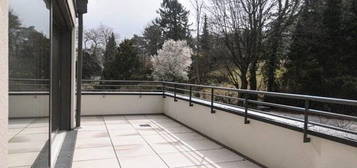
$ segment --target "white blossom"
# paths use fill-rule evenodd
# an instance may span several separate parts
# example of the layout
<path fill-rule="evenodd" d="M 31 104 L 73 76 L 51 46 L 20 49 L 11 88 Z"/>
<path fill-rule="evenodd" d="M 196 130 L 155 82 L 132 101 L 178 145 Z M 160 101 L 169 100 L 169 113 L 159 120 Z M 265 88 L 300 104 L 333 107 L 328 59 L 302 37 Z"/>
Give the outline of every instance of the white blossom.
<path fill-rule="evenodd" d="M 154 79 L 158 80 L 171 81 L 184 80 L 188 80 L 188 75 L 189 69 L 192 63 L 191 54 L 192 56 L 192 49 L 188 45 L 186 41 L 181 41 L 167 40 L 163 45 L 162 49 L 159 50 L 157 55 L 152 56 L 153 71 L 153 75 Z"/>

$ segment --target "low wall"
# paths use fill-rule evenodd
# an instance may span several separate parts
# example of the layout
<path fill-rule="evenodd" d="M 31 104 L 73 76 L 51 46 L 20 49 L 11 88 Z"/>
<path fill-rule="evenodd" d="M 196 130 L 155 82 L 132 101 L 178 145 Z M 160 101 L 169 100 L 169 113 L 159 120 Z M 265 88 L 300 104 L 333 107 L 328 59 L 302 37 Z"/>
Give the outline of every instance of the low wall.
<path fill-rule="evenodd" d="M 163 113 L 163 104 L 162 97 L 158 95 L 94 95 L 82 95 L 82 111 L 81 115 L 85 116 L 96 115 L 119 115 L 142 114 L 150 114 Z M 20 94 L 10 94 L 9 99 L 9 118 L 20 118 L 43 117 L 48 117 L 49 103 L 49 95 Z"/>
<path fill-rule="evenodd" d="M 81 115 L 87 116 L 90 115 L 120 115 L 143 114 L 150 114 L 163 113 L 163 105 L 162 96 L 158 95 L 142 95 L 144 96 L 136 95 L 82 95 L 82 110 Z"/>
<path fill-rule="evenodd" d="M 312 143 L 303 143 L 303 134 L 299 132 L 270 124 L 260 121 L 250 119 L 251 124 L 244 124 L 244 118 L 240 116 L 226 112 L 218 110 L 213 114 L 210 113 L 210 108 L 206 106 L 196 104 L 192 107 L 189 106 L 187 101 L 181 100 L 174 102 L 172 97 L 167 97 L 164 101 L 164 110 L 165 114 L 219 142 L 270 168 L 356 168 L 357 162 L 357 148 L 310 135 Z"/>
<path fill-rule="evenodd" d="M 48 117 L 49 111 L 49 95 L 45 95 L 25 94 L 10 94 L 9 97 L 9 117 L 12 118 L 22 118 L 41 117 Z"/>

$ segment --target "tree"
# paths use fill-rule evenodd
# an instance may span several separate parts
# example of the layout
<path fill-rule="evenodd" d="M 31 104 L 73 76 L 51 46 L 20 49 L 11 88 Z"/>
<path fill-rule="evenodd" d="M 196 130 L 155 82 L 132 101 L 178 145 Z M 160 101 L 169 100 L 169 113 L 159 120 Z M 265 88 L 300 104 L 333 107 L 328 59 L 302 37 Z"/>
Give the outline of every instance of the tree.
<path fill-rule="evenodd" d="M 192 71 L 196 71 L 195 75 L 200 77 L 196 81 L 199 83 L 208 83 L 209 77 L 209 73 L 215 70 L 213 69 L 218 67 L 213 67 L 214 62 L 213 58 L 214 54 L 211 53 L 211 50 L 213 42 L 209 31 L 208 19 L 207 16 L 204 16 L 202 31 L 202 35 L 200 35 L 200 40 L 199 40 L 197 45 L 199 46 L 199 53 L 196 53 L 196 54 L 193 60 L 193 65 L 196 65 L 195 66 Z M 195 80 L 197 78 L 195 77 L 191 78 L 191 80 Z"/>
<path fill-rule="evenodd" d="M 95 55 L 92 55 L 87 52 L 84 52 L 83 57 L 83 79 L 91 79 L 96 76 L 100 76 L 101 75 L 101 71 L 102 69 L 100 65 L 98 60 Z"/>
<path fill-rule="evenodd" d="M 204 21 L 202 31 L 202 35 L 199 41 L 200 48 L 201 48 L 203 52 L 208 53 L 211 48 L 211 42 L 210 44 L 211 39 L 209 30 L 208 21 L 207 15 L 204 16 Z"/>
<path fill-rule="evenodd" d="M 164 44 L 162 49 L 158 51 L 158 55 L 154 55 L 152 58 L 153 70 L 153 75 L 154 79 L 158 80 L 173 81 L 188 80 L 188 73 L 190 66 L 192 62 L 191 58 L 192 50 L 188 45 L 186 41 L 181 41 L 168 40 Z"/>
<path fill-rule="evenodd" d="M 263 31 L 271 17 L 270 13 L 274 5 L 274 2 L 269 0 L 260 0 L 256 1 L 246 0 L 211 0 L 211 6 L 210 10 L 213 24 L 217 35 L 219 39 L 223 38 L 223 43 L 229 52 L 228 58 L 225 64 L 226 74 L 229 78 L 232 84 L 236 87 L 247 89 L 249 83 L 250 89 L 255 90 L 257 86 L 256 75 L 258 61 L 261 57 L 262 53 Z"/>
<path fill-rule="evenodd" d="M 156 19 L 154 23 L 158 26 L 159 26 L 163 34 L 163 36 L 165 40 L 172 39 L 176 41 L 179 40 L 187 40 L 191 37 L 190 33 L 188 17 L 189 15 L 189 11 L 188 11 L 176 0 L 163 0 L 161 7 L 157 12 L 160 16 L 160 17 Z"/>
<path fill-rule="evenodd" d="M 191 3 L 194 9 L 195 9 L 196 19 L 196 40 L 195 57 L 193 57 L 193 62 L 194 66 L 193 71 L 195 74 L 197 83 L 201 83 L 201 77 L 199 65 L 200 49 L 200 45 L 201 21 L 202 17 L 201 19 L 202 12 L 204 5 L 204 1 L 202 0 L 191 0 Z"/>
<path fill-rule="evenodd" d="M 143 35 L 143 37 L 145 41 L 145 46 L 146 52 L 150 55 L 156 55 L 158 50 L 161 48 L 164 41 L 163 37 L 162 32 L 159 26 L 155 24 L 149 24 L 145 29 Z"/>
<path fill-rule="evenodd" d="M 321 0 L 317 1 L 305 1 L 304 8 L 293 36 L 293 41 L 288 56 L 287 71 L 284 76 L 287 89 L 291 92 L 333 97 L 350 98 L 356 99 L 357 89 L 357 71 L 355 67 L 357 66 L 356 51 L 356 14 L 353 1 L 331 0 Z"/>
<path fill-rule="evenodd" d="M 269 25 L 269 29 L 267 33 L 267 42 L 266 46 L 265 51 L 267 57 L 265 67 L 265 75 L 267 79 L 267 91 L 276 91 L 277 88 L 276 83 L 276 79 L 275 75 L 278 68 L 278 64 L 281 59 L 283 54 L 285 50 L 283 48 L 285 44 L 289 42 L 283 40 L 288 38 L 283 36 L 289 34 L 289 28 L 294 24 L 296 20 L 299 15 L 301 7 L 301 0 L 277 0 L 275 5 L 276 11 L 271 15 L 273 16 L 271 24 Z"/>
<path fill-rule="evenodd" d="M 10 78 L 21 78 L 44 79 L 48 79 L 50 70 L 49 71 L 50 47 L 50 42 L 49 35 L 39 31 L 33 26 L 25 27 L 21 22 L 18 16 L 16 16 L 10 9 L 9 14 L 9 66 L 9 74 Z"/>
<path fill-rule="evenodd" d="M 119 47 L 118 52 L 115 57 L 114 61 L 109 65 L 107 73 L 104 74 L 104 78 L 110 80 L 133 80 L 137 79 L 139 63 L 138 55 L 137 51 L 133 45 L 134 45 L 132 40 L 125 39 L 122 43 L 119 44 Z"/>
<path fill-rule="evenodd" d="M 103 74 L 102 73 L 102 78 L 105 79 L 104 77 L 107 76 L 106 73 L 110 73 L 108 72 L 110 69 L 110 65 L 115 59 L 116 53 L 117 55 L 118 50 L 114 34 L 113 32 L 110 38 L 109 38 L 107 43 L 106 46 L 104 53 L 104 64 L 103 62 L 104 67 Z"/>
<path fill-rule="evenodd" d="M 84 35 L 84 49 L 86 49 L 91 55 L 95 55 L 97 57 L 101 64 L 105 63 L 104 62 L 104 56 L 105 49 L 109 40 L 112 37 L 113 33 L 115 37 L 116 36 L 112 29 L 109 27 L 102 25 L 101 24 L 98 28 L 88 29 L 90 30 L 85 30 Z"/>

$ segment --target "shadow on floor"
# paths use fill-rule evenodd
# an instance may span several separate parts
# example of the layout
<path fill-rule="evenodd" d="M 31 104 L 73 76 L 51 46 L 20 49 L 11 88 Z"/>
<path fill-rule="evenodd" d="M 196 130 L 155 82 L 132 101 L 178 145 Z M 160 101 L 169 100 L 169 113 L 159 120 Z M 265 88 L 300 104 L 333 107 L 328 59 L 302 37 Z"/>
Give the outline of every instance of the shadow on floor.
<path fill-rule="evenodd" d="M 75 149 L 75 146 L 77 138 L 77 137 L 78 132 L 76 131 L 78 130 L 68 131 L 65 138 L 60 152 L 56 163 L 55 168 L 70 168 L 72 167 L 73 157 Z"/>
<path fill-rule="evenodd" d="M 31 167 L 32 168 L 43 168 L 48 167 L 49 163 L 49 142 L 48 140 L 41 150 L 36 159 Z"/>

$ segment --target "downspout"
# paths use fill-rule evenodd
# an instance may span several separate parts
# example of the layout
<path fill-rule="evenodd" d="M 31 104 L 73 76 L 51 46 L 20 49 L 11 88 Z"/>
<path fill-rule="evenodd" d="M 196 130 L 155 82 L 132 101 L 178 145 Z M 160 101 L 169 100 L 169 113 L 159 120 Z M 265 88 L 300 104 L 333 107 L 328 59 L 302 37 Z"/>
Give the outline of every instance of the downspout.
<path fill-rule="evenodd" d="M 82 81 L 83 53 L 83 14 L 86 13 L 87 13 L 87 6 L 88 0 L 77 0 L 76 3 L 77 7 L 78 21 L 78 50 L 77 69 L 77 86 L 76 109 L 76 127 L 80 127 L 81 125 L 81 105 L 82 87 L 81 89 Z"/>

